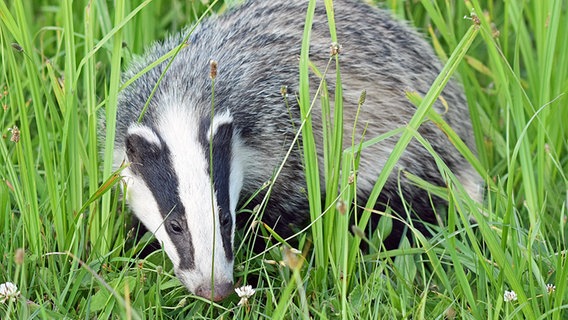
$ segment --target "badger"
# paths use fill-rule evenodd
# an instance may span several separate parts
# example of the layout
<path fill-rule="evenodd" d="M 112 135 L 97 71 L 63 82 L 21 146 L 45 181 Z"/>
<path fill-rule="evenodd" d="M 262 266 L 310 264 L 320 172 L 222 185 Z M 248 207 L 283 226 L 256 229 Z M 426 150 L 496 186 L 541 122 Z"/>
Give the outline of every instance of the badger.
<path fill-rule="evenodd" d="M 299 58 L 308 0 L 248 0 L 243 3 L 151 46 L 142 56 L 135 59 L 123 74 L 124 82 L 137 76 L 119 95 L 114 156 L 114 168 L 129 164 L 122 172 L 125 183 L 125 197 L 133 213 L 161 244 L 174 267 L 175 274 L 191 293 L 219 302 L 233 292 L 234 238 L 237 208 L 245 200 L 250 210 L 263 200 L 263 192 L 249 200 L 269 180 L 273 185 L 261 220 L 282 235 L 290 235 L 296 228 L 309 222 L 309 204 L 306 196 L 302 149 L 298 147 L 287 153 L 302 122 L 297 99 L 299 88 Z M 352 128 L 357 118 L 356 139 L 372 138 L 404 126 L 417 110 L 404 94 L 409 91 L 425 95 L 443 67 L 430 46 L 415 30 L 391 17 L 389 13 L 354 0 L 337 0 L 333 2 L 340 53 L 345 127 Z M 377 209 L 385 210 L 386 205 L 405 219 L 436 222 L 431 200 L 436 198 L 395 172 L 402 169 L 438 186 L 446 185 L 433 158 L 419 142 L 411 142 L 384 187 L 377 203 Z M 479 176 L 455 148 L 443 132 L 432 123 L 425 122 L 418 130 L 462 182 L 472 198 L 479 199 Z M 438 101 L 434 108 L 457 133 L 470 149 L 475 150 L 467 104 L 461 86 L 452 79 L 442 92 L 445 105 Z M 397 140 L 396 136 L 370 146 L 361 152 L 359 169 L 357 173 L 358 199 L 366 200 Z M 323 1 L 318 0 L 312 29 L 309 59 L 317 69 L 324 70 L 330 57 L 331 38 Z M 321 174 L 323 178 L 322 109 L 317 102 L 311 114 Z M 396 247 L 403 233 L 404 225 L 395 223 L 391 234 L 384 242 L 387 248 Z M 321 79 L 311 73 L 311 91 L 315 92 Z M 183 44 L 176 56 L 154 63 Z M 217 75 L 212 83 L 210 63 L 217 61 Z M 344 146 L 351 145 L 351 130 L 345 130 Z M 416 216 L 406 217 L 405 204 L 410 205 Z M 358 102 L 363 90 L 367 99 L 358 111 Z M 335 85 L 333 77 L 327 77 L 327 83 L 331 93 Z M 279 176 L 273 175 L 280 166 Z"/>

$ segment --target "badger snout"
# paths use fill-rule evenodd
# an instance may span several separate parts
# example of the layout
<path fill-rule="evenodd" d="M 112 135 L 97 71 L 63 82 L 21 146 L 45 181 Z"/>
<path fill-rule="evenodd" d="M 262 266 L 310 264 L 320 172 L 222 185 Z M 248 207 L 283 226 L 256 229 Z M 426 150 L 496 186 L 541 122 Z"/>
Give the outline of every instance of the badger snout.
<path fill-rule="evenodd" d="M 218 302 L 228 297 L 232 293 L 234 288 L 232 278 L 233 265 L 232 261 L 212 274 L 211 271 L 201 271 L 198 269 L 187 270 L 175 268 L 175 273 L 184 286 L 193 294 L 206 299 Z M 209 267 L 206 263 L 202 266 L 206 269 Z M 221 266 L 215 265 L 215 269 Z"/>
<path fill-rule="evenodd" d="M 221 281 L 219 282 L 215 281 L 213 289 L 211 287 L 211 282 L 209 281 L 208 283 L 204 283 L 198 286 L 195 290 L 195 294 L 201 297 L 217 302 L 222 300 L 228 297 L 233 291 L 233 285 L 232 281 Z"/>

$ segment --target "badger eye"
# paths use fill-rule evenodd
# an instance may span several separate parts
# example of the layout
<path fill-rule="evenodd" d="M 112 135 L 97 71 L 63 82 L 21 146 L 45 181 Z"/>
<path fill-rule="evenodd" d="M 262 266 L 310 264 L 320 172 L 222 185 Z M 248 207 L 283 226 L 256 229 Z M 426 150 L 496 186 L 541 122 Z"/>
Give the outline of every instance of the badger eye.
<path fill-rule="evenodd" d="M 230 224 L 231 220 L 231 219 L 230 215 L 226 214 L 224 214 L 223 216 L 222 214 L 221 220 L 220 222 L 222 226 L 226 226 Z"/>
<path fill-rule="evenodd" d="M 183 233 L 183 229 L 179 221 L 175 220 L 171 220 L 169 223 L 170 229 L 173 234 L 180 235 Z"/>

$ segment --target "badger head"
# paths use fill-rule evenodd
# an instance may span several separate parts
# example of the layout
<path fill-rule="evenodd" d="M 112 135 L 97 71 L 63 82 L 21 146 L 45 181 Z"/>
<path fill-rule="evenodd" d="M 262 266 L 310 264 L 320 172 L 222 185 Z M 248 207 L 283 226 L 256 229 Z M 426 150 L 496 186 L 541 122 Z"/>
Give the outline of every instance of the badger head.
<path fill-rule="evenodd" d="M 126 182 L 126 199 L 138 219 L 153 233 L 164 249 L 174 266 L 176 275 L 189 291 L 199 296 L 218 301 L 228 296 L 233 290 L 233 241 L 235 226 L 235 210 L 242 183 L 242 174 L 238 163 L 233 156 L 233 128 L 231 114 L 227 112 L 211 117 L 188 114 L 186 110 L 171 108 L 163 113 L 152 125 L 132 124 L 128 129 L 122 154 L 131 165 L 122 172 Z"/>

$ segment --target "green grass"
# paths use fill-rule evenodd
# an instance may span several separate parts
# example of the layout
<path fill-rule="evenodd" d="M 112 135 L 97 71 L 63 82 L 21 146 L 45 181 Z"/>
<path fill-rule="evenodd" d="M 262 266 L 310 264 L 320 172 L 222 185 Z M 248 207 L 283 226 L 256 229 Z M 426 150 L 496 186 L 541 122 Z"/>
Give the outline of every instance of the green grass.
<path fill-rule="evenodd" d="M 424 98 L 409 92 L 409 97 L 418 107 L 408 126 L 392 133 L 401 137 L 373 193 L 379 192 L 390 169 L 411 139 L 416 139 L 437 156 L 415 129 L 424 121 L 434 121 L 486 180 L 486 194 L 484 204 L 473 203 L 442 161 L 438 167 L 448 182 L 448 188 L 435 188 L 420 180 L 415 181 L 450 201 L 446 222 L 430 240 L 418 234 L 416 246 L 405 243 L 397 250 L 386 251 L 380 248 L 379 234 L 389 233 L 389 219 L 383 219 L 378 233 L 368 234 L 360 231 L 371 213 L 351 204 L 356 186 L 350 174 L 357 166 L 357 152 L 368 143 L 342 146 L 339 137 L 353 129 L 340 126 L 341 87 L 329 93 L 325 81 L 319 84 L 323 111 L 334 114 L 335 123 L 325 123 L 325 182 L 329 191 L 339 184 L 341 192 L 320 202 L 317 164 L 309 114 L 314 98 L 307 89 L 308 73 L 323 74 L 329 71 L 313 69 L 304 50 L 300 58 L 302 115 L 307 119 L 301 128 L 313 224 L 297 238 L 301 255 L 277 246 L 258 256 L 248 249 L 254 239 L 249 232 L 238 233 L 234 279 L 245 282 L 251 274 L 259 277 L 255 295 L 241 308 L 235 296 L 217 305 L 188 294 L 173 274 L 171 264 L 161 250 L 142 261 L 136 256 L 150 236 L 133 246 L 127 211 L 116 187 L 121 181 L 111 170 L 112 141 L 121 69 L 150 43 L 200 17 L 208 8 L 200 2 L 160 1 L 112 2 L 103 1 L 0 1 L 0 159 L 0 283 L 14 282 L 22 293 L 17 300 L 0 304 L 0 318 L 109 318 L 160 319 L 189 318 L 265 318 L 284 319 L 309 318 L 378 319 L 406 318 L 527 319 L 566 319 L 568 312 L 567 206 L 568 200 L 568 23 L 568 7 L 564 1 L 412 1 L 390 0 L 379 3 L 424 32 L 447 67 Z M 475 157 L 430 108 L 451 74 L 458 74 L 467 94 L 478 151 Z M 360 229 L 350 233 L 348 211 L 361 213 Z M 97 130 L 99 113 L 107 118 L 107 140 L 101 141 Z M 330 57 L 330 76 L 341 79 L 340 57 Z M 507 289 L 515 291 L 519 300 L 506 303 L 502 297 Z M 368 253 L 358 251 L 360 241 L 370 242 Z M 556 290 L 548 295 L 546 284 L 556 284 Z M 367 137 L 373 144 L 388 137 Z M 224 10 L 221 1 L 213 9 Z M 336 109 L 330 108 L 332 96 Z"/>

